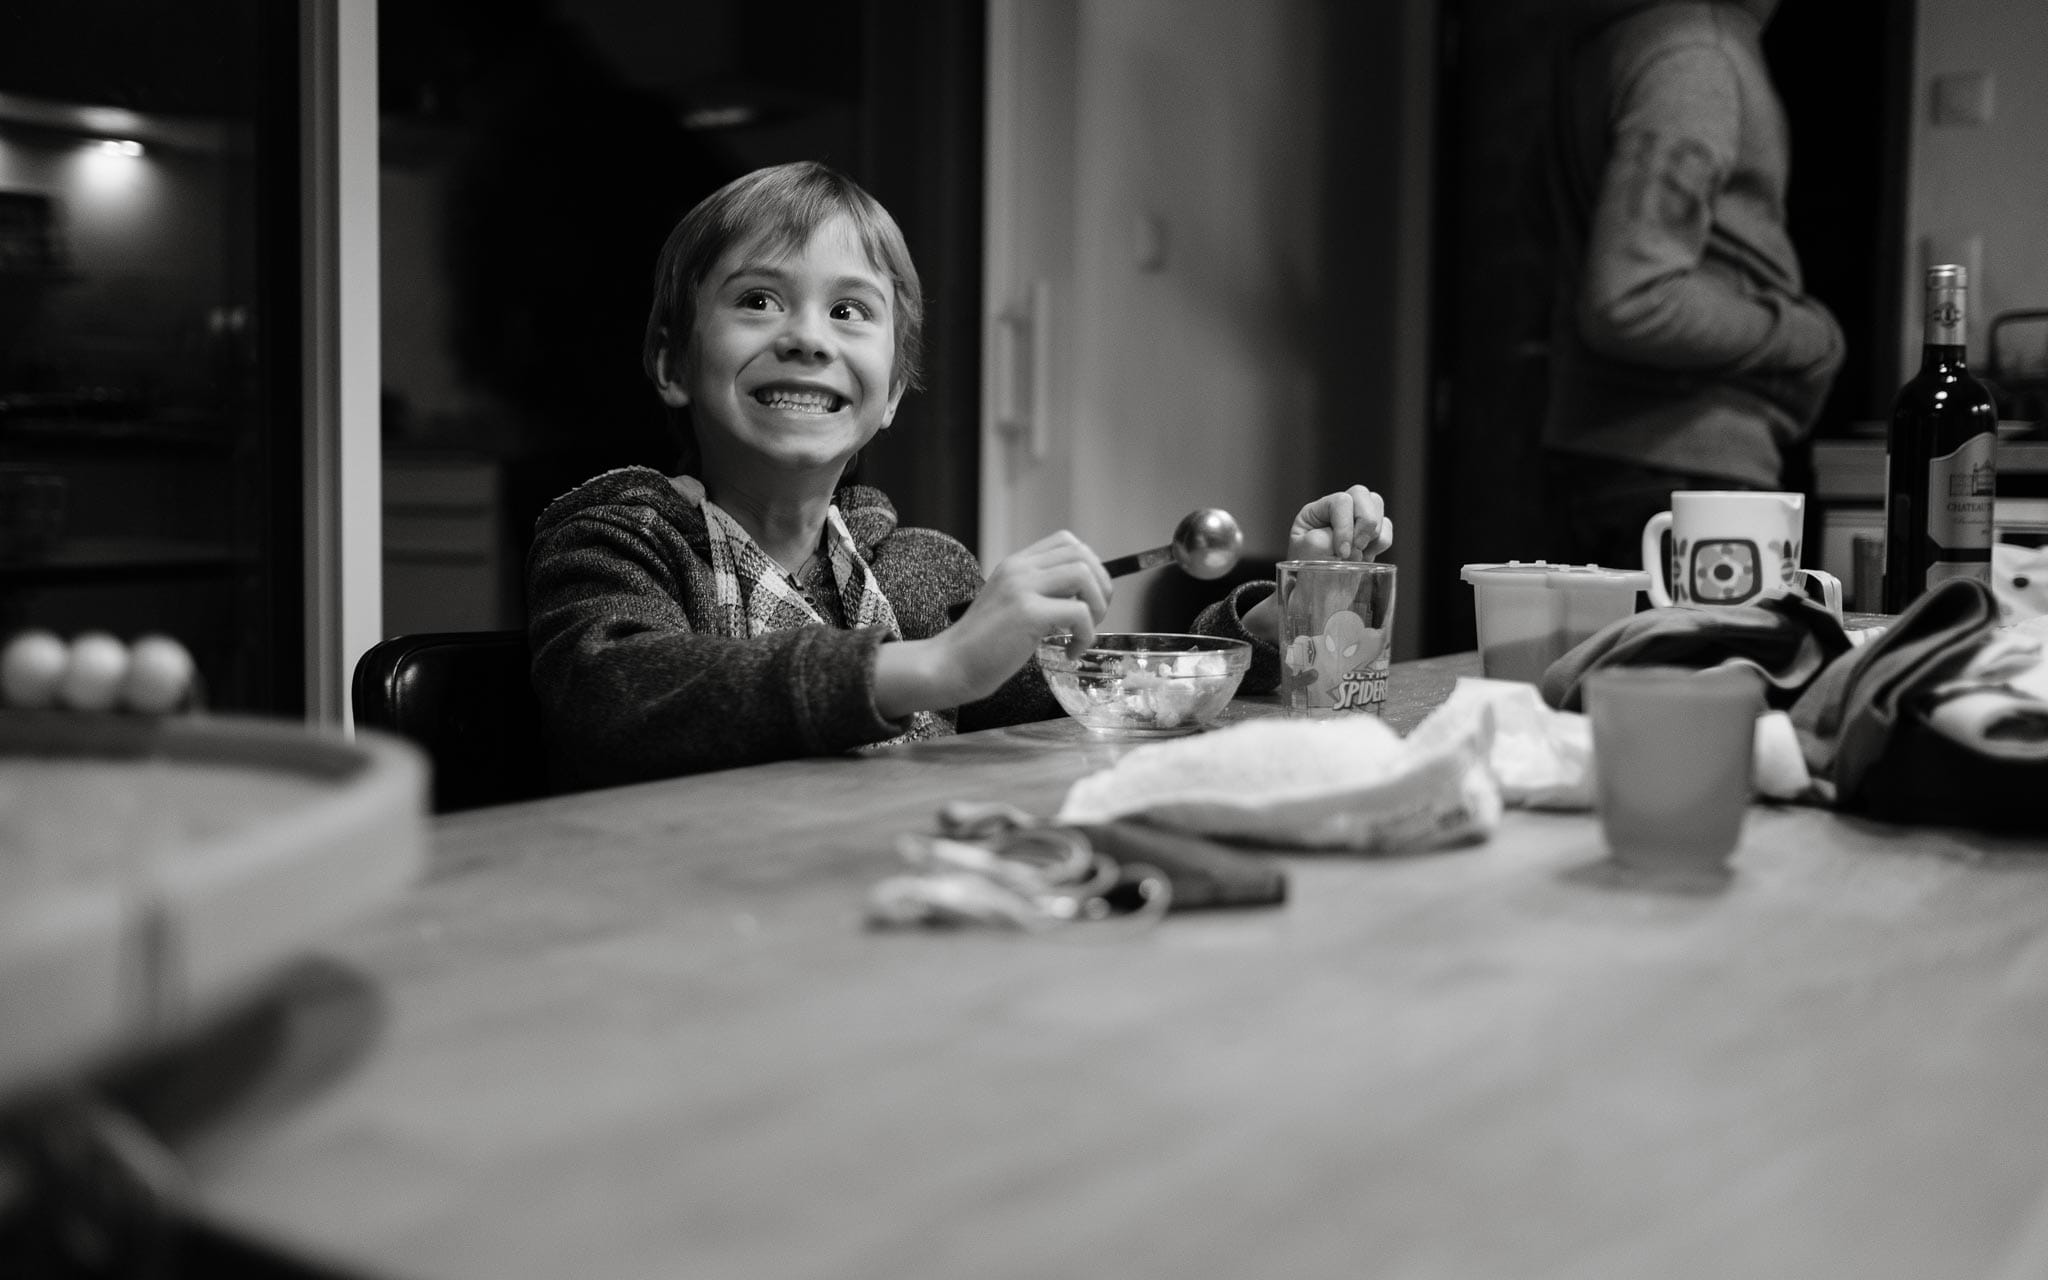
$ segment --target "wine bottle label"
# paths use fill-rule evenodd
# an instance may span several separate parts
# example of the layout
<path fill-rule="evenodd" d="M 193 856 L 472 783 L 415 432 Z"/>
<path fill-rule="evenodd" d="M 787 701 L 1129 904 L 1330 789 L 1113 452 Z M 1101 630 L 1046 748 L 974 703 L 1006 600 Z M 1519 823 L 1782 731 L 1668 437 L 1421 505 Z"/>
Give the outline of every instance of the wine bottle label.
<path fill-rule="evenodd" d="M 1986 552 L 1991 544 L 1996 480 L 1995 433 L 1983 432 L 1968 439 L 1952 453 L 1931 459 L 1928 471 L 1927 536 L 1938 548 Z"/>
<path fill-rule="evenodd" d="M 1925 342 L 1929 344 L 1960 346 L 1966 344 L 1965 315 L 1963 293 L 1959 287 L 1942 290 L 1930 289 L 1925 317 Z"/>
<path fill-rule="evenodd" d="M 1925 284 L 1924 342 L 1929 345 L 1964 346 L 1967 288 L 1967 274 L 1963 266 L 1941 265 L 1929 269 Z"/>

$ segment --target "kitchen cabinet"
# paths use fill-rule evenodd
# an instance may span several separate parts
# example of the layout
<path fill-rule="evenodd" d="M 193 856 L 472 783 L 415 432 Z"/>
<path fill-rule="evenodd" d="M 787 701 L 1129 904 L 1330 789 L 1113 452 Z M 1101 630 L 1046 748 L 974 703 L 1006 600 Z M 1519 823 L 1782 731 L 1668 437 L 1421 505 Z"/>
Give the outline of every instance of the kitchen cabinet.
<path fill-rule="evenodd" d="M 495 459 L 452 453 L 386 453 L 383 470 L 383 606 L 385 631 L 392 635 L 430 631 L 503 629 L 520 625 L 515 557 L 508 543 L 501 466 Z"/>

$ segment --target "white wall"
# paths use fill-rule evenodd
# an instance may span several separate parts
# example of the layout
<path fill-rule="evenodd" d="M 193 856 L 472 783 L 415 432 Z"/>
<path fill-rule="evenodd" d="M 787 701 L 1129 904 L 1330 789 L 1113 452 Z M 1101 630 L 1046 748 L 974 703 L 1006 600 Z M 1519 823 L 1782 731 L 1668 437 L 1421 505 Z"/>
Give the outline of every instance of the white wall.
<path fill-rule="evenodd" d="M 1033 276 L 1053 275 L 1055 438 L 1046 457 L 1035 464 L 994 436 L 982 554 L 990 562 L 1063 522 L 1106 556 L 1159 546 L 1189 510 L 1212 505 L 1232 511 L 1246 530 L 1248 550 L 1279 553 L 1293 511 L 1319 491 L 1308 434 L 1316 406 L 1314 322 L 1320 307 L 1321 4 L 1314 0 L 1083 0 L 1074 6 L 995 5 L 991 22 L 1022 46 L 1055 35 L 1060 50 L 1024 49 L 1023 97 L 1064 96 L 1073 116 L 1068 175 L 1047 174 L 1042 153 L 1015 163 L 1036 173 L 1022 178 L 1003 168 L 1046 122 L 1045 106 L 993 103 L 990 312 L 1018 305 Z M 1031 260 L 1019 243 L 1057 244 L 1063 235 L 1072 261 Z M 1125 589 L 1112 612 L 1111 625 L 1132 625 L 1138 591 Z M 1023 136 L 1002 137 L 1006 110 Z M 1048 33 L 1056 14 L 1071 29 Z"/>
<path fill-rule="evenodd" d="M 1158 545 L 1190 508 L 1218 505 L 1239 517 L 1250 549 L 1279 553 L 1294 510 L 1321 489 L 1306 442 L 1317 407 L 1315 323 L 1322 313 L 1319 262 L 1321 183 L 1320 5 L 1311 0 L 1245 5 L 1235 0 L 1106 0 L 1081 7 L 1077 268 L 1086 285 L 1077 313 L 1075 519 L 1084 537 L 1106 555 Z M 1142 227 L 1150 225 L 1164 247 L 1156 269 L 1141 266 Z"/>
<path fill-rule="evenodd" d="M 1981 370 L 1989 353 L 1984 340 L 1990 319 L 2000 311 L 2048 307 L 2048 4 L 2038 0 L 1922 0 L 1916 34 L 1909 190 L 1906 225 L 1902 370 L 1917 369 L 1921 337 L 1920 296 L 1924 266 L 1930 259 L 1971 264 L 1969 341 L 1972 363 Z M 1988 123 L 1972 126 L 1934 123 L 1935 83 L 1945 76 L 1982 71 L 1992 78 L 1992 113 Z"/>
<path fill-rule="evenodd" d="M 1381 44 L 1340 62 L 1327 47 L 1338 0 L 990 0 L 987 347 L 981 554 L 988 564 L 1054 527 L 1070 527 L 1106 556 L 1160 546 L 1188 510 L 1217 505 L 1239 518 L 1249 554 L 1280 555 L 1291 516 L 1312 497 L 1355 481 L 1385 492 L 1403 533 L 1394 559 L 1420 573 L 1427 397 L 1431 0 L 1403 0 L 1388 9 Z M 1026 308 L 1036 280 L 1048 285 L 1046 448 L 1036 459 L 993 421 L 1005 398 L 1004 316 Z M 1347 124 L 1346 146 L 1370 175 L 1331 188 L 1327 68 L 1390 78 L 1400 111 Z M 1325 327 L 1398 336 L 1359 343 L 1347 385 L 1325 384 L 1333 344 Z M 1396 625 L 1396 656 L 1415 654 L 1425 582 L 1404 580 Z M 1346 249 L 1354 279 L 1331 286 L 1325 247 L 1342 235 L 1367 237 Z M 1121 588 L 1109 624 L 1133 626 L 1142 583 Z M 1373 211 L 1344 206 L 1351 198 L 1384 201 Z M 1358 226 L 1325 226 L 1350 214 Z"/>

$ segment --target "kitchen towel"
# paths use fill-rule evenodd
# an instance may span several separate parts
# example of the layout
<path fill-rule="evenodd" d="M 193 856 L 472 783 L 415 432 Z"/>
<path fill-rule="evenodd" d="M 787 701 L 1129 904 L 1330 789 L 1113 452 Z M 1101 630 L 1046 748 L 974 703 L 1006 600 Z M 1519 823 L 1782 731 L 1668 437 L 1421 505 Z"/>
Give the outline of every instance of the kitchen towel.
<path fill-rule="evenodd" d="M 1891 821 L 2031 832 L 2048 831 L 2048 751 L 2042 740 L 2048 705 L 2039 697 L 2041 649 L 2037 640 L 1997 629 L 1998 609 L 1991 588 L 1973 580 L 1952 578 L 1920 597 L 1878 639 L 1823 671 L 1791 710 L 1811 771 L 1839 809 Z"/>

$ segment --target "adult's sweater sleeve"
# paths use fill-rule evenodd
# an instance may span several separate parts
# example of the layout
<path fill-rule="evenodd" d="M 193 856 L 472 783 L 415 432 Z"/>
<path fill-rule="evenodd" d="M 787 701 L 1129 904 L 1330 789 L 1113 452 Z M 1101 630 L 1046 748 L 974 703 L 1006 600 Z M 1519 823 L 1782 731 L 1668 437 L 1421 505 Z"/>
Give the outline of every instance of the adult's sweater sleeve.
<path fill-rule="evenodd" d="M 1790 286 L 1792 281 L 1756 279 L 1754 267 L 1708 253 L 1716 202 L 1736 163 L 1742 130 L 1743 92 L 1728 54 L 1708 43 L 1675 47 L 1642 67 L 1623 84 L 1612 119 L 1612 148 L 1597 197 L 1577 314 L 1580 330 L 1589 347 L 1612 360 L 1666 370 L 1752 374 L 1767 382 L 1775 375 L 1795 375 L 1784 395 L 1804 401 L 1804 384 L 1834 370 L 1841 345 L 1840 328 L 1827 309 Z"/>
<path fill-rule="evenodd" d="M 744 640 L 698 631 L 683 603 L 687 587 L 663 542 L 627 514 L 598 508 L 549 525 L 538 533 L 529 558 L 529 632 L 533 683 L 544 713 L 554 774 L 566 786 L 605 785 L 793 757 L 840 752 L 897 735 L 905 725 L 883 718 L 874 707 L 873 686 L 878 630 L 844 630 L 820 625 Z"/>

